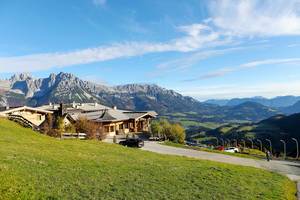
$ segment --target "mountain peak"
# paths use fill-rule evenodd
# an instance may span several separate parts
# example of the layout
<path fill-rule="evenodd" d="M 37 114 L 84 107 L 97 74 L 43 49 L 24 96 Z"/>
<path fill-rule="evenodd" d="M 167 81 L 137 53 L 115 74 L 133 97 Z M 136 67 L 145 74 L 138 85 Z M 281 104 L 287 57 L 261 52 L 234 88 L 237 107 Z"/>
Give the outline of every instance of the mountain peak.
<path fill-rule="evenodd" d="M 18 73 L 20 74 L 15 74 L 8 80 L 12 82 L 20 81 L 24 81 L 30 79 L 32 79 L 32 76 L 28 73 Z"/>
<path fill-rule="evenodd" d="M 58 77 L 62 77 L 73 78 L 75 77 L 75 75 L 71 73 L 69 73 L 61 72 L 57 74 Z"/>
<path fill-rule="evenodd" d="M 260 108 L 268 108 L 262 104 L 261 104 L 257 102 L 247 101 L 245 102 L 244 102 L 240 104 L 235 106 L 235 107 L 239 107 L 239 108 L 243 107 L 247 107 Z"/>

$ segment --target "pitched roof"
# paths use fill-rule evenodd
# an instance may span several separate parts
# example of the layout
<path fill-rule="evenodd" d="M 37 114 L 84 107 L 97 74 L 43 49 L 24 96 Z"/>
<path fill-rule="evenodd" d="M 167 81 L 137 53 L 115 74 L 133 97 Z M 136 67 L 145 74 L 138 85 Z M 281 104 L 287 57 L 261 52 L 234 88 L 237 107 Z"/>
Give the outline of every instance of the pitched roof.
<path fill-rule="evenodd" d="M 75 121 L 79 119 L 80 117 L 84 117 L 88 119 L 89 120 L 96 120 L 100 118 L 103 114 L 103 111 L 98 111 L 94 112 L 83 113 L 79 112 L 71 112 L 67 114 L 75 120 Z"/>
<path fill-rule="evenodd" d="M 157 115 L 158 114 L 154 111 L 137 111 L 139 112 L 124 110 L 120 110 L 115 108 L 111 108 L 97 103 L 72 103 L 74 104 L 65 105 L 65 113 L 69 113 L 68 114 L 72 119 L 76 121 L 77 120 L 81 117 L 87 118 L 89 120 L 100 122 L 107 122 L 122 121 L 131 119 L 135 119 L 136 120 L 145 116 L 148 115 L 152 117 L 156 117 Z M 40 107 L 41 108 L 53 109 L 60 105 L 48 105 Z"/>
<path fill-rule="evenodd" d="M 142 111 L 136 112 L 132 111 L 130 112 L 122 112 L 125 114 L 131 119 L 138 119 L 143 117 L 147 115 L 150 115 L 152 117 L 156 117 L 157 115 L 157 113 L 153 111 Z"/>
<path fill-rule="evenodd" d="M 60 105 L 58 104 L 50 104 L 46 105 L 43 105 L 39 107 L 37 107 L 37 109 L 48 110 L 49 111 L 53 111 L 58 110 L 58 109 Z"/>
<path fill-rule="evenodd" d="M 98 121 L 104 121 L 102 122 L 109 121 L 120 121 L 127 120 L 130 118 L 121 111 L 113 109 L 108 109 L 110 110 L 105 110 L 105 111 Z"/>
<path fill-rule="evenodd" d="M 101 110 L 106 109 L 112 109 L 109 107 L 105 106 L 101 104 L 95 103 L 74 103 L 70 104 L 64 104 L 64 108 L 66 108 L 68 110 L 80 110 L 86 112 Z M 58 110 L 60 106 L 59 104 L 50 104 L 48 105 L 44 105 L 37 108 L 48 110 Z"/>
<path fill-rule="evenodd" d="M 78 120 L 80 117 L 84 117 L 88 119 L 89 120 L 100 122 L 107 122 L 122 121 L 132 119 L 138 119 L 148 115 L 152 117 L 156 117 L 157 115 L 154 111 L 134 112 L 124 112 L 119 110 L 111 109 L 104 109 L 106 110 L 91 112 L 86 112 L 78 113 L 80 112 L 69 113 L 69 114 L 74 120 Z"/>
<path fill-rule="evenodd" d="M 74 103 L 73 105 L 72 103 L 72 108 L 79 109 L 85 111 L 94 111 L 98 110 L 111 109 L 110 107 L 105 106 L 101 104 L 95 103 L 84 103 L 78 104 Z"/>
<path fill-rule="evenodd" d="M 52 114 L 54 112 L 46 110 L 37 108 L 30 107 L 24 106 L 22 107 L 21 107 L 10 109 L 0 112 L 0 113 L 5 115 L 8 114 L 15 112 L 20 111 L 26 110 L 40 113 L 48 114 Z"/>

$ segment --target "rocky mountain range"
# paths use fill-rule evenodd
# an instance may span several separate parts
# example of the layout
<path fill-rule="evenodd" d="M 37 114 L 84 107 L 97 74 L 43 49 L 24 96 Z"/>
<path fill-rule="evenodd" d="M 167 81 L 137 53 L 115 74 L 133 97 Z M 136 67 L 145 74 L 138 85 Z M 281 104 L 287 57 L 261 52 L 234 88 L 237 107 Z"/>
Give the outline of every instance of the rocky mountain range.
<path fill-rule="evenodd" d="M 213 99 L 205 101 L 205 103 L 208 103 L 221 106 L 236 106 L 243 103 L 248 102 L 253 102 L 261 104 L 265 106 L 271 107 L 274 108 L 282 108 L 291 106 L 295 104 L 300 101 L 300 96 L 278 96 L 280 97 L 270 98 L 270 99 L 262 97 L 241 98 L 225 99 Z"/>
<path fill-rule="evenodd" d="M 300 101 L 299 101 L 294 104 L 290 106 L 286 107 L 284 107 L 280 109 L 283 113 L 288 114 L 300 113 Z"/>
<path fill-rule="evenodd" d="M 245 101 L 233 106 L 222 106 L 214 104 L 210 102 L 203 103 L 191 97 L 184 96 L 172 90 L 166 89 L 154 84 L 130 84 L 115 86 L 110 86 L 97 84 L 87 81 L 82 80 L 72 74 L 62 72 L 58 74 L 51 74 L 46 78 L 35 78 L 25 73 L 13 75 L 10 79 L 0 81 L 0 106 L 8 106 L 12 107 L 22 105 L 37 106 L 50 103 L 97 102 L 109 106 L 116 106 L 121 109 L 134 110 L 154 110 L 161 114 L 184 112 L 195 112 L 199 118 L 209 119 L 214 118 L 218 121 L 231 120 L 252 120 L 254 121 L 261 120 L 280 113 L 280 109 L 274 109 L 256 102 Z"/>
<path fill-rule="evenodd" d="M 115 105 L 122 109 L 137 110 L 147 110 L 151 109 L 156 110 L 161 113 L 200 110 L 200 109 L 204 112 L 216 108 L 217 106 L 199 103 L 198 101 L 190 97 L 183 96 L 175 91 L 165 89 L 153 84 L 131 84 L 116 86 L 109 86 L 96 84 L 91 82 L 82 80 L 72 74 L 66 73 L 60 73 L 58 74 L 50 74 L 50 76 L 46 78 L 34 78 L 27 74 L 21 74 L 13 75 L 10 79 L 1 81 L 0 86 L 1 90 L 0 95 L 0 104 L 4 106 L 8 105 L 12 107 L 26 104 L 32 106 L 37 106 L 50 103 L 94 102 L 98 102 L 110 106 Z"/>

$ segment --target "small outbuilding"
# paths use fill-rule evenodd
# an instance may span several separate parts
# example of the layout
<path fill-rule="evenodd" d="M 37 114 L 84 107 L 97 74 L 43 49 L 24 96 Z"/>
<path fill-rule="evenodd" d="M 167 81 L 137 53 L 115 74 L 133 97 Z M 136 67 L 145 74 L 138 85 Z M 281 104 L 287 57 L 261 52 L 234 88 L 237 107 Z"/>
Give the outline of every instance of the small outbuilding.
<path fill-rule="evenodd" d="M 51 111 L 31 107 L 23 106 L 22 107 L 14 108 L 5 110 L 0 112 L 0 116 L 6 117 L 12 120 L 20 122 L 24 124 L 33 128 L 39 127 L 45 120 L 47 115 L 49 114 L 53 114 L 53 112 Z"/>

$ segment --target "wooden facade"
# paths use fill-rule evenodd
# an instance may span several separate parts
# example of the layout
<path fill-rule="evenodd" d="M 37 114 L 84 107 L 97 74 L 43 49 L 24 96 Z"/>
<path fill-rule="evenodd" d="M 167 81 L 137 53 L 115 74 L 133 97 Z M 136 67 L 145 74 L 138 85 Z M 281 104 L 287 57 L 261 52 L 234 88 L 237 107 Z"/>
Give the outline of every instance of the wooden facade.
<path fill-rule="evenodd" d="M 104 122 L 98 122 L 100 129 L 99 131 L 108 135 L 109 136 L 120 135 L 124 135 L 130 133 L 147 132 L 151 131 L 150 130 L 151 117 L 147 117 L 145 118 L 140 118 L 136 120 L 135 119 L 131 119 L 122 121 Z"/>

